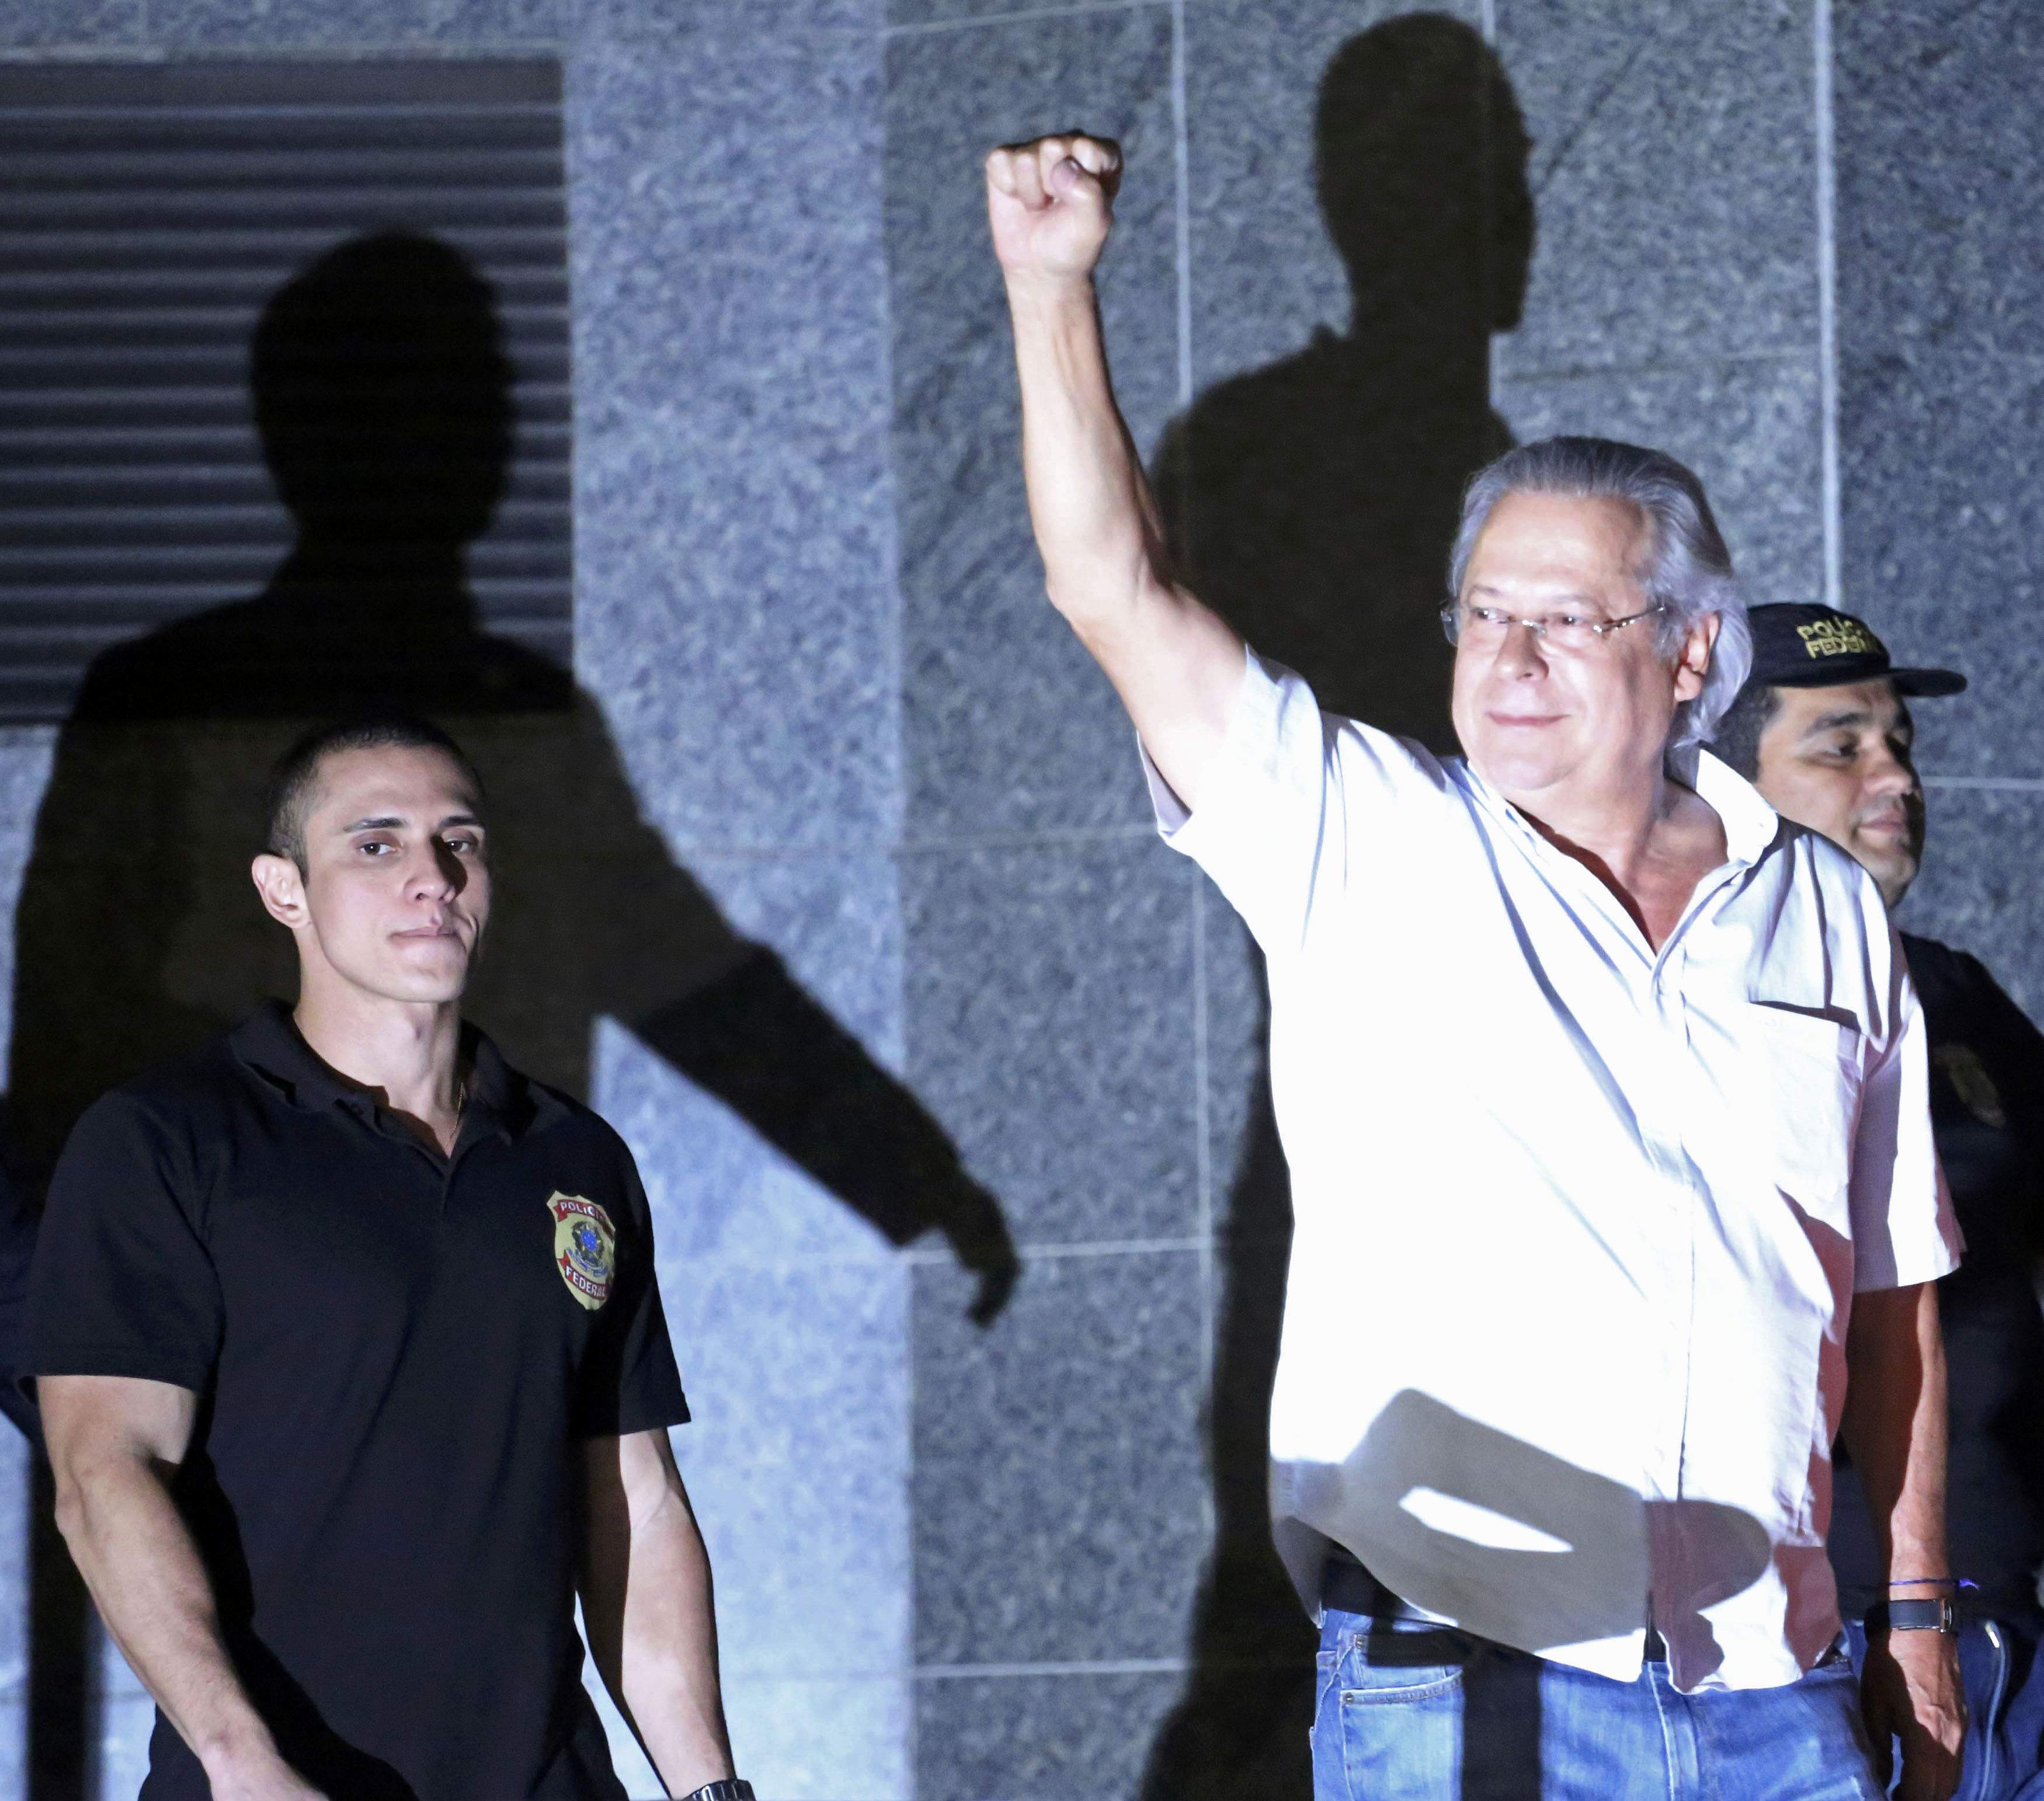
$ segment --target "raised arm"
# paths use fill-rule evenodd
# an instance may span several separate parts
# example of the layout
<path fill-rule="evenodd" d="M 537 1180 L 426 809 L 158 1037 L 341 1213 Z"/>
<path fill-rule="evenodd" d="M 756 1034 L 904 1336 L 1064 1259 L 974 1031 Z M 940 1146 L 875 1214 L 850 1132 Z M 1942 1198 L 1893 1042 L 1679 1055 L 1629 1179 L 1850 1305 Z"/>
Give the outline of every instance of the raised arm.
<path fill-rule="evenodd" d="M 1109 231 L 1121 160 L 1115 144 L 1081 136 L 1060 136 L 993 151 L 986 163 L 989 221 L 1009 299 L 1022 399 L 1024 468 L 1032 525 L 1045 566 L 1048 595 L 1116 686 L 1158 769 L 1188 808 L 1197 808 L 1201 780 L 1221 744 L 1243 676 L 1243 646 L 1230 627 L 1170 578 L 1159 520 L 1138 455 L 1112 393 L 1092 275 Z"/>
<path fill-rule="evenodd" d="M 216 1801 L 319 1801 L 318 1792 L 288 1768 L 242 1687 L 219 1633 L 213 1595 L 201 1558 L 169 1492 L 168 1482 L 186 1452 L 198 1402 L 192 1391 L 163 1382 L 124 1377 L 44 1376 L 36 1387 L 56 1482 L 57 1523 L 110 1634 L 165 1715 L 203 1765 Z"/>

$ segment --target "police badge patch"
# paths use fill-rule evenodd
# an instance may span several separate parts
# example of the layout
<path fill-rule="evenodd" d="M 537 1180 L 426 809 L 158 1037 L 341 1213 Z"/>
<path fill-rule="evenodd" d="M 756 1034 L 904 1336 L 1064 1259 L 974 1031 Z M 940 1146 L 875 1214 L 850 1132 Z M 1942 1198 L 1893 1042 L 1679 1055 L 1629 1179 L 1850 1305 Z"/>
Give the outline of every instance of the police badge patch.
<path fill-rule="evenodd" d="M 584 1198 L 555 1192 L 546 1204 L 555 1223 L 555 1260 L 560 1275 L 575 1300 L 589 1311 L 598 1310 L 609 1297 L 615 1275 L 615 1230 L 604 1208 Z"/>

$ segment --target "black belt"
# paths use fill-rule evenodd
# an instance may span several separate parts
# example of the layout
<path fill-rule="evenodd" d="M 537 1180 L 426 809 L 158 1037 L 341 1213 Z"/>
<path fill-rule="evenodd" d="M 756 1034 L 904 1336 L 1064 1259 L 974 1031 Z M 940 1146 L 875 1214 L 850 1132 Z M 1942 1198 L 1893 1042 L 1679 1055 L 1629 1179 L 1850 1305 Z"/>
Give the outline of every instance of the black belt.
<path fill-rule="evenodd" d="M 1365 1567 L 1345 1553 L 1331 1554 L 1325 1565 L 1321 1584 L 1322 1604 L 1341 1611 L 1374 1619 L 1391 1619 L 1441 1623 L 1387 1588 Z M 1666 1662 L 1669 1651 L 1661 1634 L 1650 1624 L 1646 1626 L 1644 1655 L 1646 1661 Z"/>
<path fill-rule="evenodd" d="M 1324 1568 L 1321 1586 L 1322 1603 L 1341 1611 L 1377 1619 L 1399 1619 L 1440 1623 L 1386 1588 L 1366 1568 L 1347 1555 L 1330 1555 Z"/>

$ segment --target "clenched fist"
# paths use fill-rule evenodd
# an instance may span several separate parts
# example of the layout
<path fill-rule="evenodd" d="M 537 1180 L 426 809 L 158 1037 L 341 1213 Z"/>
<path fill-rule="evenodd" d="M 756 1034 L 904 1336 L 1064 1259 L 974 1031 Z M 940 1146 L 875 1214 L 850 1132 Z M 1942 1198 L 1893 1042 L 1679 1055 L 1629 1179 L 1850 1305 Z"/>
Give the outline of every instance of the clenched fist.
<path fill-rule="evenodd" d="M 990 152 L 986 163 L 989 219 L 996 255 L 1009 279 L 1081 280 L 1091 274 L 1111 228 L 1112 200 L 1119 183 L 1122 162 L 1117 144 L 1080 135 L 1061 135 Z"/>

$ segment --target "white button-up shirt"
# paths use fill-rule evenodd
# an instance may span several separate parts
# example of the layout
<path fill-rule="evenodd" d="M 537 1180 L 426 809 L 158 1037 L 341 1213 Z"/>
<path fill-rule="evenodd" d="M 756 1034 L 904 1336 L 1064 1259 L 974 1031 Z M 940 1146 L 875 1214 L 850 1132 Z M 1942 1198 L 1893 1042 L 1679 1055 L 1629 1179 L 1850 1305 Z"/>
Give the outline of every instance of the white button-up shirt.
<path fill-rule="evenodd" d="M 1694 786 L 1720 817 L 1729 850 L 1657 954 L 1612 895 L 1464 763 L 1320 711 L 1301 679 L 1251 656 L 1227 738 L 1191 817 L 1151 772 L 1164 835 L 1206 870 L 1248 922 L 1269 966 L 1271 1077 L 1297 1219 L 1271 1423 L 1273 1513 L 1280 1553 L 1313 1610 L 1331 1541 L 1412 1605 L 1476 1634 L 1619 1680 L 1638 1676 L 1650 1618 L 1681 1689 L 1778 1685 L 1812 1665 L 1840 1627 L 1823 1543 L 1854 1292 L 1934 1280 L 1956 1266 L 1960 1242 L 1930 1135 L 1924 1028 L 1896 939 L 1872 879 L 1830 843 L 1783 821 L 1723 763 L 1700 755 Z"/>

